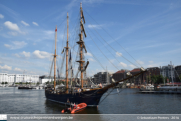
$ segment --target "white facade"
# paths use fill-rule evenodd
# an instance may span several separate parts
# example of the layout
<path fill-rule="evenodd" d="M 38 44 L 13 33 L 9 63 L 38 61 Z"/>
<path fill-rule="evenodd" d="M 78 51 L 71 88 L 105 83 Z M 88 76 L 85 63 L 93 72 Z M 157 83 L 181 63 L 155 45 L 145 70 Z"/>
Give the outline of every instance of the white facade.
<path fill-rule="evenodd" d="M 8 80 L 8 78 L 7 73 L 0 73 L 0 84 L 3 82 L 7 82 Z"/>
<path fill-rule="evenodd" d="M 160 73 L 163 77 L 167 77 L 171 79 L 173 76 L 173 79 L 175 79 L 174 66 L 173 65 L 170 65 L 166 66 L 162 66 L 160 69 Z"/>
<path fill-rule="evenodd" d="M 44 78 L 46 79 L 40 79 L 40 84 L 44 84 L 49 81 L 50 83 L 51 81 L 51 79 Z"/>
<path fill-rule="evenodd" d="M 8 82 L 8 84 L 19 83 L 21 82 L 24 83 L 28 82 L 35 83 L 39 82 L 39 75 L 33 75 L 19 74 L 14 74 L 0 73 L 0 84 L 3 82 Z"/>
<path fill-rule="evenodd" d="M 4 81 L 9 83 L 7 84 L 13 84 L 15 79 L 15 76 L 17 75 L 13 74 L 7 74 L 7 81 Z"/>
<path fill-rule="evenodd" d="M 101 83 L 110 83 L 110 78 L 111 74 L 108 72 L 100 72 L 94 75 L 94 83 L 98 84 Z"/>
<path fill-rule="evenodd" d="M 20 74 L 16 74 L 15 79 L 15 83 L 20 83 L 20 82 L 24 83 L 28 82 L 35 83 L 39 82 L 39 75 L 32 75 Z"/>

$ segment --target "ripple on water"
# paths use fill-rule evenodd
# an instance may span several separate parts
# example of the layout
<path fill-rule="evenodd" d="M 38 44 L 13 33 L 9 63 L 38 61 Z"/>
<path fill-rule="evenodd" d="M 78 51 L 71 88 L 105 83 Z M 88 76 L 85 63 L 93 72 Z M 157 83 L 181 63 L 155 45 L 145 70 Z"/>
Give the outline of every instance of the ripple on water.
<path fill-rule="evenodd" d="M 112 91 L 114 92 L 111 93 L 116 95 L 110 95 L 102 102 L 100 104 L 97 108 L 88 108 L 78 113 L 81 114 L 171 114 L 169 113 L 176 114 L 181 114 L 181 109 L 180 111 L 181 103 L 181 95 L 161 94 L 144 94 L 136 93 L 139 91 L 136 89 L 124 89 L 121 93 L 117 94 L 117 90 Z M 0 109 L 1 107 L 0 113 L 3 114 L 56 114 L 60 114 L 61 110 L 65 108 L 65 105 L 63 105 L 46 100 L 44 90 L 19 90 L 16 88 L 11 87 L 7 87 L 5 88 L 0 88 Z M 101 100 L 105 97 L 106 96 L 103 96 Z"/>

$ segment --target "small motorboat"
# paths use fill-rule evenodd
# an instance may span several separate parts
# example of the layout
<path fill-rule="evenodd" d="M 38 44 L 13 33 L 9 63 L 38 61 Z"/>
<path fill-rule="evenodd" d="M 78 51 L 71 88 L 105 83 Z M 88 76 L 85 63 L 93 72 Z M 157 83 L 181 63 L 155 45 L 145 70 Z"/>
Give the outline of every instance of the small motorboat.
<path fill-rule="evenodd" d="M 62 110 L 61 113 L 71 113 L 71 108 L 66 108 Z"/>
<path fill-rule="evenodd" d="M 72 107 L 74 108 L 67 108 L 62 110 L 62 113 L 67 113 L 65 112 L 70 113 L 76 113 L 86 108 L 87 106 L 87 104 L 85 103 L 81 103 L 75 106 Z"/>

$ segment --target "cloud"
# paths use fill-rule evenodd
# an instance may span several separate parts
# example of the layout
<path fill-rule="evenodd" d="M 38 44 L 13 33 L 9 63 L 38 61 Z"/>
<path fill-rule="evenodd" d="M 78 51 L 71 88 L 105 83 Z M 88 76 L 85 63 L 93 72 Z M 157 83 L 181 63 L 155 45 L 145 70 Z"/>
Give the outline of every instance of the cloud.
<path fill-rule="evenodd" d="M 20 32 L 20 30 L 17 24 L 15 24 L 9 21 L 6 21 L 4 24 L 5 26 L 11 30 L 17 31 Z"/>
<path fill-rule="evenodd" d="M 9 32 L 7 33 L 13 36 L 17 36 L 19 34 L 16 32 Z"/>
<path fill-rule="evenodd" d="M 45 32 L 45 34 L 52 35 L 56 32 L 55 31 L 49 30 L 43 32 Z"/>
<path fill-rule="evenodd" d="M 12 47 L 8 44 L 4 44 L 5 47 L 9 48 Z"/>
<path fill-rule="evenodd" d="M 101 29 L 101 25 L 88 25 L 87 27 L 91 29 L 94 28 Z"/>
<path fill-rule="evenodd" d="M 126 66 L 128 65 L 122 62 L 119 63 L 119 64 L 124 67 L 128 67 Z"/>
<path fill-rule="evenodd" d="M 23 72 L 21 71 L 24 71 L 19 68 L 15 68 L 14 71 Z"/>
<path fill-rule="evenodd" d="M 28 44 L 23 41 L 13 41 L 12 44 L 4 44 L 4 46 L 12 50 L 17 49 L 19 49 L 24 47 Z"/>
<path fill-rule="evenodd" d="M 34 22 L 32 22 L 34 25 L 39 26 L 38 23 Z"/>
<path fill-rule="evenodd" d="M 132 68 L 136 68 L 136 66 L 132 65 L 128 65 Z"/>
<path fill-rule="evenodd" d="M 3 19 L 4 17 L 1 13 L 0 15 L 0 19 Z"/>
<path fill-rule="evenodd" d="M 116 52 L 116 57 L 118 57 L 122 56 L 122 53 Z"/>
<path fill-rule="evenodd" d="M 17 54 L 12 54 L 15 56 L 19 58 L 20 56 L 20 55 L 16 53 Z"/>
<path fill-rule="evenodd" d="M 115 59 L 110 59 L 110 62 L 113 63 L 115 62 Z"/>
<path fill-rule="evenodd" d="M 6 65 L 2 66 L 0 64 L 0 69 L 5 70 L 12 70 L 12 67 Z"/>
<path fill-rule="evenodd" d="M 142 65 L 144 64 L 144 62 L 139 60 L 137 60 L 138 63 Z"/>
<path fill-rule="evenodd" d="M 84 56 L 91 56 L 92 58 L 92 54 L 88 52 L 84 54 L 86 55 Z"/>
<path fill-rule="evenodd" d="M 30 52 L 26 52 L 24 50 L 21 54 L 25 56 L 26 57 L 30 57 Z"/>
<path fill-rule="evenodd" d="M 148 65 L 148 67 L 155 67 L 152 65 Z"/>
<path fill-rule="evenodd" d="M 96 61 L 92 58 L 87 59 L 89 60 L 92 61 Z"/>
<path fill-rule="evenodd" d="M 48 58 L 49 58 L 53 55 L 49 53 L 44 51 L 35 50 L 33 53 L 34 56 L 41 59 Z"/>
<path fill-rule="evenodd" d="M 3 29 L 3 27 L 0 27 L 0 31 L 4 30 Z"/>
<path fill-rule="evenodd" d="M 23 21 L 20 22 L 26 26 L 29 26 L 29 24 Z"/>
<path fill-rule="evenodd" d="M 153 61 L 149 61 L 149 63 L 153 63 Z"/>

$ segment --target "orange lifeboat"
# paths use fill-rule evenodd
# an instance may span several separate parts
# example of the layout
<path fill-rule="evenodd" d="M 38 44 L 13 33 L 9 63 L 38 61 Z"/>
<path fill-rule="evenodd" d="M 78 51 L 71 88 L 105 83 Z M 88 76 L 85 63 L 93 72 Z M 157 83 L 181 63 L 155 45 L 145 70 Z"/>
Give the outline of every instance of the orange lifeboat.
<path fill-rule="evenodd" d="M 71 112 L 72 113 L 76 113 L 86 108 L 87 106 L 87 104 L 85 103 L 81 103 L 79 104 L 72 109 Z"/>
<path fill-rule="evenodd" d="M 77 105 L 72 108 L 67 108 L 62 110 L 61 112 L 63 113 L 68 112 L 72 113 L 76 113 L 86 108 L 87 106 L 87 104 L 85 103 L 81 103 Z"/>

